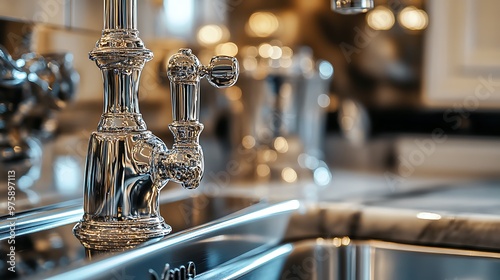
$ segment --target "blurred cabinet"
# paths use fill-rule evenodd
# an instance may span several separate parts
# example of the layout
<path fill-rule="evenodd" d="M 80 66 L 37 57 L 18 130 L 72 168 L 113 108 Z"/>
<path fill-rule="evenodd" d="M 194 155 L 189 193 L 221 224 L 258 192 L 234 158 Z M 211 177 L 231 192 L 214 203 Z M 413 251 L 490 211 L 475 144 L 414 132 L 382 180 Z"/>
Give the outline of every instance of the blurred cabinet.
<path fill-rule="evenodd" d="M 431 106 L 438 107 L 458 107 L 470 111 L 480 108 L 500 108 L 500 33 L 497 28 L 500 24 L 500 0 L 440 0 L 438 1 L 427 1 L 429 16 L 429 26 L 427 30 L 424 73 L 425 80 L 424 85 L 424 94 L 426 103 Z"/>
<path fill-rule="evenodd" d="M 0 17 L 36 23 L 43 23 L 60 26 L 82 29 L 101 31 L 103 22 L 102 15 L 103 0 L 24 0 L 0 0 Z"/>
<path fill-rule="evenodd" d="M 75 28 L 84 29 L 88 29 L 96 31 L 101 31 L 103 26 L 103 16 L 102 12 L 103 6 L 103 0 L 71 0 L 71 10 L 70 19 L 71 27 Z"/>
<path fill-rule="evenodd" d="M 0 18 L 19 20 L 36 23 L 45 23 L 60 26 L 84 30 L 101 31 L 103 24 L 103 0 L 0 0 Z M 155 0 L 138 0 L 138 27 L 141 31 L 141 39 L 153 37 L 155 32 L 159 29 L 158 23 L 158 17 L 162 15 L 160 12 L 163 6 L 163 1 Z"/>
<path fill-rule="evenodd" d="M 71 0 L 0 0 L 0 17 L 2 17 L 32 22 L 38 22 L 51 24 L 70 26 L 70 20 Z"/>

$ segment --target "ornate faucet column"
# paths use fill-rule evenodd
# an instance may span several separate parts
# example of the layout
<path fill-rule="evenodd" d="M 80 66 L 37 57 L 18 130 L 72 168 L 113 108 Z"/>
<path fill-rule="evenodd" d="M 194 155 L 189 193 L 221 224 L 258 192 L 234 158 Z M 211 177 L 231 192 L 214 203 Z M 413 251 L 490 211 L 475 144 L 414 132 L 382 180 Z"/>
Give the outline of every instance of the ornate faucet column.
<path fill-rule="evenodd" d="M 168 150 L 165 144 L 148 130 L 139 110 L 138 97 L 139 80 L 144 63 L 152 59 L 152 52 L 145 48 L 136 28 L 136 14 L 137 0 L 104 0 L 104 27 L 101 38 L 90 55 L 102 72 L 104 84 L 104 111 L 96 131 L 92 133 L 89 143 L 84 186 L 84 217 L 74 228 L 74 233 L 86 248 L 96 250 L 121 250 L 134 247 L 141 243 L 167 235 L 171 230 L 159 213 L 159 192 L 169 180 L 180 183 L 186 188 L 195 188 L 199 186 L 203 173 L 203 153 L 198 141 L 203 126 L 198 120 L 199 103 L 200 97 L 199 82 L 202 77 L 208 77 L 212 84 L 219 87 L 230 86 L 235 83 L 238 75 L 238 65 L 236 59 L 228 57 L 215 57 L 208 67 L 202 66 L 190 50 L 184 49 L 172 58 L 169 73 L 171 79 L 172 103 L 174 122 L 169 126 L 174 136 L 174 144 L 172 150 Z"/>
<path fill-rule="evenodd" d="M 118 250 L 135 246 L 150 239 L 162 237 L 170 232 L 171 228 L 165 223 L 158 210 L 158 201 L 159 191 L 168 181 L 151 174 L 150 156 L 155 152 L 168 152 L 166 145 L 148 130 L 139 110 L 138 97 L 139 80 L 144 63 L 153 58 L 152 52 L 145 47 L 136 28 L 136 0 L 104 0 L 104 28 L 100 39 L 89 55 L 90 59 L 95 61 L 102 72 L 104 87 L 104 110 L 96 131 L 92 133 L 89 144 L 84 185 L 84 206 L 85 214 L 81 222 L 75 226 L 74 233 L 86 248 L 98 250 Z"/>

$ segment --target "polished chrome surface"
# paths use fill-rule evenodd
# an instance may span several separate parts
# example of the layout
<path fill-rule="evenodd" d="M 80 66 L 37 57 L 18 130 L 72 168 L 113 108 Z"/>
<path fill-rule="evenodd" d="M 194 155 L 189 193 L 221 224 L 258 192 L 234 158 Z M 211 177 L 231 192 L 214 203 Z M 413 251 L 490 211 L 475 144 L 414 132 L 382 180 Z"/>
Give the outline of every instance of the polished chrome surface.
<path fill-rule="evenodd" d="M 500 272 L 500 253 L 440 247 L 412 245 L 382 241 L 354 239 L 343 235 L 336 235 L 329 227 L 333 227 L 332 218 L 336 213 L 324 205 L 309 205 L 295 200 L 268 205 L 260 204 L 208 224 L 172 235 L 157 243 L 128 251 L 114 256 L 103 258 L 98 257 L 83 266 L 71 266 L 62 271 L 56 271 L 43 276 L 47 279 L 72 279 L 81 275 L 94 279 L 109 279 L 115 277 L 135 277 L 140 280 L 151 276 L 150 270 L 163 271 L 167 262 L 172 267 L 183 265 L 189 261 L 196 262 L 198 279 L 385 279 L 496 279 Z M 339 210 L 346 206 L 338 205 Z"/>
<path fill-rule="evenodd" d="M 163 271 L 166 262 L 172 267 L 178 267 L 192 260 L 196 265 L 196 274 L 202 273 L 210 270 L 242 254 L 254 254 L 270 248 L 278 244 L 280 237 L 284 235 L 291 214 L 299 209 L 300 204 L 297 200 L 274 204 L 260 203 L 211 222 L 200 220 L 202 225 L 179 232 L 166 237 L 159 242 L 112 255 L 98 255 L 87 261 L 74 261 L 67 265 L 42 274 L 35 275 L 30 279 L 111 279 L 115 278 L 122 279 L 132 278 L 139 279 L 145 279 L 150 278 L 149 270 Z M 251 200 L 236 198 L 218 198 L 206 200 L 202 197 L 191 201 L 183 201 L 173 204 L 167 204 L 174 214 L 187 208 L 191 211 L 199 211 L 202 216 L 212 213 L 227 215 L 227 210 L 238 205 L 245 207 Z M 198 207 L 190 205 L 191 202 L 198 203 Z M 186 223 L 183 216 L 181 225 Z"/>
<path fill-rule="evenodd" d="M 138 83 L 144 63 L 152 59 L 152 52 L 145 48 L 135 29 L 123 29 L 134 27 L 125 15 L 136 9 L 136 1 L 119 1 L 105 0 L 104 4 L 105 10 L 105 22 L 102 36 L 89 56 L 102 71 L 104 86 L 104 111 L 97 129 L 90 138 L 84 183 L 84 215 L 82 221 L 75 226 L 74 232 L 85 247 L 100 250 L 118 250 L 136 245 L 150 239 L 162 237 L 171 231 L 171 227 L 165 223 L 159 213 L 158 204 L 159 191 L 168 180 L 152 174 L 151 159 L 154 153 L 167 153 L 168 149 L 162 141 L 147 130 L 138 105 Z"/>
<path fill-rule="evenodd" d="M 204 126 L 199 121 L 200 93 L 200 79 L 207 77 L 211 84 L 217 87 L 228 87 L 237 82 L 239 68 L 237 60 L 231 57 L 221 56 L 214 57 L 208 66 L 202 66 L 197 57 L 193 55 L 191 49 L 182 49 L 171 57 L 168 63 L 168 70 L 167 74 L 170 80 L 170 86 L 172 98 L 172 106 L 173 122 L 169 127 L 174 136 L 174 144 L 172 150 L 167 154 L 162 155 L 156 164 L 159 174 L 182 184 L 185 188 L 193 189 L 199 186 L 203 174 L 204 164 L 202 148 L 199 144 L 199 136 Z"/>
<path fill-rule="evenodd" d="M 199 118 L 200 83 L 200 79 L 205 78 L 214 86 L 220 88 L 229 87 L 235 84 L 238 78 L 239 72 L 238 62 L 234 57 L 222 56 L 217 56 L 212 58 L 208 66 L 203 66 L 200 62 L 197 57 L 193 55 L 191 49 L 181 49 L 169 59 L 168 66 L 167 75 L 171 82 L 170 85 L 172 97 L 173 115 L 174 122 L 178 121 L 197 122 Z"/>
<path fill-rule="evenodd" d="M 239 75 L 239 69 L 238 62 L 235 57 L 223 56 L 217 56 L 212 58 L 209 65 L 206 69 L 207 74 L 207 78 L 212 85 L 218 88 L 230 87 L 236 83 Z"/>
<path fill-rule="evenodd" d="M 353 14 L 364 13 L 374 8 L 374 1 L 372 0 L 331 0 L 331 5 L 333 10 L 341 14 Z"/>
<path fill-rule="evenodd" d="M 9 216 L 0 216 L 0 241 L 8 239 L 11 231 L 11 223 L 15 218 L 15 228 L 16 236 L 21 236 L 45 230 L 75 222 L 83 215 L 82 204 L 82 199 L 76 199 L 48 206 L 32 209 L 22 212 L 16 214 L 14 219 L 9 219 Z"/>
<path fill-rule="evenodd" d="M 104 24 L 104 29 L 137 29 L 137 2 L 131 2 L 127 0 L 112 0 L 104 2 Z"/>
<path fill-rule="evenodd" d="M 92 133 L 89 144 L 84 185 L 84 215 L 82 221 L 75 226 L 74 232 L 86 248 L 98 250 L 120 250 L 133 247 L 148 240 L 160 238 L 166 235 L 172 230 L 159 213 L 159 192 L 170 180 L 182 184 L 184 188 L 193 189 L 198 187 L 202 178 L 204 169 L 203 154 L 199 141 L 199 136 L 203 128 L 198 116 L 200 95 L 199 82 L 201 78 L 207 76 L 218 86 L 230 86 L 236 81 L 238 71 L 236 59 L 230 58 L 213 58 L 217 61 L 231 60 L 232 64 L 227 69 L 219 65 L 203 67 L 189 49 L 181 49 L 169 62 L 169 76 L 171 80 L 173 122 L 169 127 L 174 136 L 174 143 L 171 150 L 157 137 L 148 131 L 139 109 L 138 89 L 141 72 L 145 63 L 153 58 L 152 51 L 146 49 L 136 29 L 137 0 L 104 0 L 104 26 L 101 37 L 90 55 L 102 72 L 104 84 L 104 110 L 96 132 Z"/>

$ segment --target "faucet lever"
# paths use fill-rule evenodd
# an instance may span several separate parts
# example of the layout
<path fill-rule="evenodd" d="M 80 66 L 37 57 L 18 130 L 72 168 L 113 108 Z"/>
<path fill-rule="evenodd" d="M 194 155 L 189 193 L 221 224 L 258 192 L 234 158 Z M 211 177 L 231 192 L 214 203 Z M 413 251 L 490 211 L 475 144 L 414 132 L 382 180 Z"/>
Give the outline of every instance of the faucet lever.
<path fill-rule="evenodd" d="M 211 60 L 207 70 L 207 78 L 210 84 L 218 88 L 222 88 L 229 87 L 235 84 L 238 78 L 239 67 L 237 59 L 233 57 L 227 56 L 214 56 Z"/>
<path fill-rule="evenodd" d="M 207 78 L 210 84 L 218 88 L 230 87 L 235 84 L 238 78 L 239 70 L 238 62 L 236 58 L 227 56 L 216 56 L 212 58 L 210 64 L 207 66 L 202 65 L 197 57 L 192 53 L 191 49 L 180 49 L 180 50 L 169 59 L 168 66 L 167 75 L 170 81 L 170 85 L 172 98 L 172 110 L 174 122 L 179 121 L 199 121 L 200 91 L 200 87 L 199 83 L 202 78 Z"/>
<path fill-rule="evenodd" d="M 182 184 L 184 188 L 193 189 L 199 186 L 203 173 L 204 167 L 203 152 L 198 139 L 204 126 L 199 121 L 200 95 L 200 80 L 206 77 L 212 85 L 219 88 L 233 86 L 237 81 L 239 69 L 236 58 L 227 56 L 217 56 L 213 58 L 208 66 L 203 66 L 190 49 L 181 49 L 169 59 L 167 75 L 170 80 L 173 122 L 169 127 L 174 137 L 174 145 L 168 153 L 159 157 L 159 162 L 155 164 L 162 175 L 166 178 Z"/>

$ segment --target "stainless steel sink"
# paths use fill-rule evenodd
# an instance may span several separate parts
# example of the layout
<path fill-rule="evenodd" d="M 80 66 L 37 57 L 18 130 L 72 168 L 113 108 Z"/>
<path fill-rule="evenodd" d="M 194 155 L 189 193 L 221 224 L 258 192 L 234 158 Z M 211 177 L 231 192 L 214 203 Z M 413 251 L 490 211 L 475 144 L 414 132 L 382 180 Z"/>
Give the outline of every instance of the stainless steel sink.
<path fill-rule="evenodd" d="M 167 262 L 172 267 L 186 265 L 188 261 L 194 261 L 199 272 L 210 271 L 239 257 L 250 256 L 266 251 L 279 244 L 281 237 L 285 234 L 291 215 L 299 209 L 300 205 L 299 201 L 289 201 L 275 204 L 260 203 L 206 224 L 173 234 L 156 243 L 150 244 L 111 256 L 98 256 L 88 260 L 82 260 L 44 274 L 40 274 L 29 279 L 151 279 L 150 270 L 161 272 Z"/>
<path fill-rule="evenodd" d="M 351 240 L 347 237 L 325 239 L 321 238 L 304 240 L 296 242 L 283 244 L 263 253 L 248 257 L 241 257 L 215 269 L 199 275 L 197 279 L 309 279 L 334 280 L 338 279 L 367 280 L 375 279 L 392 280 L 434 279 L 438 280 L 485 279 L 498 279 L 500 272 L 500 254 L 493 253 L 408 245 L 379 241 L 365 241 Z"/>
<path fill-rule="evenodd" d="M 95 254 L 86 251 L 77 239 L 72 235 L 72 229 L 75 223 L 81 218 L 82 212 L 81 200 L 73 201 L 32 210 L 16 215 L 15 243 L 16 249 L 16 274 L 7 271 L 6 263 L 9 250 L 8 238 L 10 234 L 9 223 L 13 220 L 2 219 L 0 226 L 0 279 L 14 279 L 33 275 L 35 279 L 42 277 L 40 275 L 46 273 L 51 274 L 61 268 L 70 266 L 77 267 L 85 265 Z M 241 197 L 196 195 L 191 197 L 181 196 L 175 196 L 164 198 L 161 207 L 161 213 L 172 227 L 174 234 L 215 220 L 259 202 L 257 199 Z M 201 243 L 189 248 L 203 252 L 214 246 L 217 242 L 210 242 L 205 244 Z M 99 252 L 97 259 L 106 259 L 110 254 Z M 240 242 L 232 241 L 233 245 Z"/>
<path fill-rule="evenodd" d="M 500 274 L 500 253 L 468 250 L 434 246 L 412 245 L 371 239 L 367 237 L 352 239 L 346 236 L 336 237 L 335 227 L 345 230 L 343 226 L 332 224 L 342 220 L 343 216 L 339 212 L 347 207 L 337 204 L 306 204 L 295 200 L 276 203 L 262 202 L 216 220 L 208 222 L 216 213 L 225 214 L 228 207 L 234 209 L 252 203 L 252 200 L 233 198 L 209 198 L 214 207 L 202 204 L 200 200 L 196 199 L 172 204 L 162 211 L 166 217 L 180 217 L 176 222 L 168 221 L 176 228 L 188 227 L 158 242 L 112 256 L 99 256 L 89 260 L 72 261 L 65 269 L 57 269 L 41 275 L 45 279 L 151 279 L 150 270 L 161 272 L 167 262 L 173 268 L 192 262 L 196 263 L 198 274 L 197 279 L 324 279 L 373 280 L 410 279 L 470 280 L 481 279 L 497 279 Z"/>

